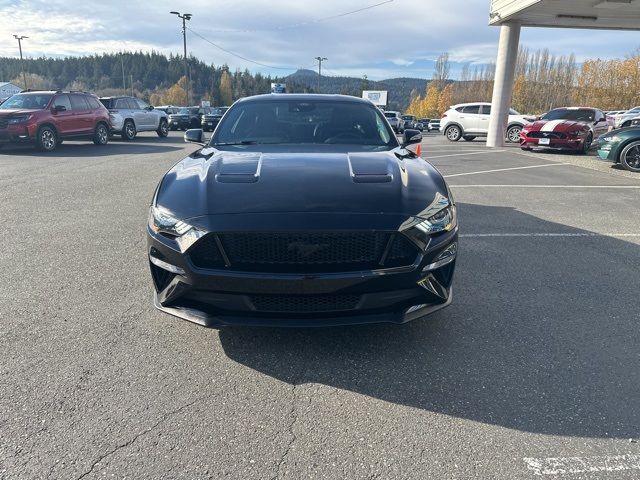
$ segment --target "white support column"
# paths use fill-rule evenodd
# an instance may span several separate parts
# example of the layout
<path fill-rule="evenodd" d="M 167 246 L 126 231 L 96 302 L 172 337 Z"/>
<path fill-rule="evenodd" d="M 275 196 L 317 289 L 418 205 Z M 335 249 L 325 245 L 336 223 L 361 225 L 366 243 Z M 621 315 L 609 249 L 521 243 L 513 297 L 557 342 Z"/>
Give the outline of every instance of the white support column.
<path fill-rule="evenodd" d="M 504 146 L 509 110 L 511 106 L 511 102 L 521 27 L 519 24 L 509 23 L 501 26 L 492 99 L 492 106 L 487 139 L 487 147 L 499 147 Z"/>

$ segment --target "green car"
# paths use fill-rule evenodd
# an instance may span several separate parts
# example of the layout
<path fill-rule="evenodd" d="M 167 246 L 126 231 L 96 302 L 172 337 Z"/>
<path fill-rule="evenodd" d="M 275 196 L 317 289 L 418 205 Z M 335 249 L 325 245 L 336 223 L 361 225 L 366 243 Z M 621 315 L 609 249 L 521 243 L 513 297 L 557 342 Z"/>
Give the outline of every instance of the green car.
<path fill-rule="evenodd" d="M 598 156 L 603 160 L 621 164 L 627 170 L 634 172 L 640 173 L 640 127 L 630 127 L 632 128 L 617 129 L 600 136 L 598 139 Z"/>

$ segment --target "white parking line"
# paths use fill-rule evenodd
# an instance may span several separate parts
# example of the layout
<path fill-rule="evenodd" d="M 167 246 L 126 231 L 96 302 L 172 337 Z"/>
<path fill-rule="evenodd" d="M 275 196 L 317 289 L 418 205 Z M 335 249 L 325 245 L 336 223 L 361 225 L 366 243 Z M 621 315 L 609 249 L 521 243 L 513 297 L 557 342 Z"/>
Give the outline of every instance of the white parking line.
<path fill-rule="evenodd" d="M 514 167 L 498 169 L 480 171 L 461 173 L 458 174 L 444 175 L 445 178 L 449 178 L 453 177 L 471 175 L 490 173 L 508 171 L 528 169 L 548 167 L 553 167 L 557 166 L 568 165 L 567 163 L 551 163 L 549 164 L 545 164 L 529 166 L 518 167 Z M 439 158 L 437 157 L 429 157 L 432 158 Z M 483 151 L 479 153 L 484 153 Z"/>
<path fill-rule="evenodd" d="M 640 185 L 536 185 L 514 184 L 474 184 L 470 185 L 448 185 L 453 188 L 489 188 L 493 187 L 506 188 L 555 188 L 578 189 L 640 189 Z"/>
<path fill-rule="evenodd" d="M 464 156 L 471 155 L 484 154 L 488 153 L 485 151 L 470 151 L 472 152 L 460 153 L 443 155 L 433 156 L 429 156 L 423 157 L 429 160 L 437 158 L 451 157 L 458 156 Z M 495 152 L 502 152 L 505 150 L 495 150 Z"/>
<path fill-rule="evenodd" d="M 640 470 L 640 455 L 615 455 L 611 456 L 569 457 L 527 458 L 522 459 L 526 463 L 528 469 L 538 476 L 606 472 L 617 472 L 635 470 Z"/>
<path fill-rule="evenodd" d="M 551 232 L 545 233 L 541 232 L 537 233 L 533 232 L 531 233 L 481 233 L 459 234 L 459 237 L 466 238 L 502 237 L 616 237 L 620 238 L 629 237 L 640 237 L 640 233 L 629 233 L 607 232 L 598 233 L 594 232 L 564 233 L 557 233 Z"/>

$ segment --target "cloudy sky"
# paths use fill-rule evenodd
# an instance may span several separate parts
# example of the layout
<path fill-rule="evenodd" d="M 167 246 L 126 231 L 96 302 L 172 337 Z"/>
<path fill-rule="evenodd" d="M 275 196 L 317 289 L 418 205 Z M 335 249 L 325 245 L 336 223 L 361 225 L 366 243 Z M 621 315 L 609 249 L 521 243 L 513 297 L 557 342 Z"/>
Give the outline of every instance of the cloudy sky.
<path fill-rule="evenodd" d="M 313 68 L 315 55 L 328 57 L 325 72 L 330 75 L 370 76 L 373 80 L 401 76 L 430 77 L 433 61 L 441 52 L 449 52 L 454 64 L 454 77 L 463 62 L 482 64 L 494 61 L 499 29 L 487 26 L 489 0 L 211 0 L 153 1 L 117 0 L 0 0 L 0 56 L 18 56 L 17 43 L 11 36 L 15 33 L 28 36 L 23 45 L 26 56 L 54 56 L 79 55 L 126 50 L 154 50 L 166 53 L 183 51 L 180 19 L 168 13 L 172 9 L 194 14 L 188 34 L 188 51 L 206 62 L 284 76 L 300 67 Z M 576 53 L 577 59 L 621 57 L 640 46 L 640 33 L 524 28 L 521 42 L 532 49 L 547 48 L 558 54 Z M 341 15 L 360 8 L 365 10 L 348 15 Z"/>

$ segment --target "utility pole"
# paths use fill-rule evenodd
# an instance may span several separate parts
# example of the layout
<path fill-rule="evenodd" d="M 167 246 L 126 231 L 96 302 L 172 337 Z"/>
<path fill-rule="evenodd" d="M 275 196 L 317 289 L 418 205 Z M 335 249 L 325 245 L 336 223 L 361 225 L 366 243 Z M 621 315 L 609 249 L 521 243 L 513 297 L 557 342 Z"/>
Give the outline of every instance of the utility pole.
<path fill-rule="evenodd" d="M 124 55 L 121 51 L 121 61 L 122 73 L 123 89 L 123 93 L 126 94 L 126 87 L 125 74 L 123 58 Z"/>
<path fill-rule="evenodd" d="M 318 93 L 320 93 L 321 70 L 322 66 L 322 62 L 328 60 L 328 58 L 319 56 L 314 58 L 318 61 Z"/>
<path fill-rule="evenodd" d="M 170 14 L 176 15 L 182 19 L 183 28 L 182 29 L 183 34 L 184 54 L 184 62 L 185 76 L 187 83 L 186 88 L 187 104 L 191 106 L 190 87 L 190 78 L 187 57 L 186 34 L 186 21 L 190 20 L 193 15 L 189 13 L 182 14 L 176 11 L 171 11 Z"/>
<path fill-rule="evenodd" d="M 24 86 L 25 90 L 28 89 L 28 88 L 24 66 L 22 50 L 21 45 L 21 41 L 30 37 L 25 36 L 19 36 L 15 34 L 14 33 L 14 38 L 18 40 L 20 56 L 22 73 Z"/>

